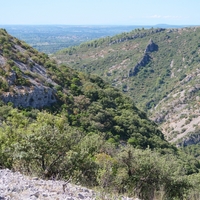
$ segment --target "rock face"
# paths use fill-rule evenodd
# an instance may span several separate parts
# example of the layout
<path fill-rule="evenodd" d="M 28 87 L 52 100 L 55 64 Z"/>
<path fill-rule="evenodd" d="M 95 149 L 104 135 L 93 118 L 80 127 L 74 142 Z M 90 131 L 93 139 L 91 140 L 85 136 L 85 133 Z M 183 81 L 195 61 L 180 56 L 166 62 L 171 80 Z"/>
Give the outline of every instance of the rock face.
<path fill-rule="evenodd" d="M 40 108 L 46 106 L 50 106 L 51 104 L 56 102 L 55 91 L 52 89 L 47 87 L 41 86 L 35 86 L 31 88 L 25 87 L 21 87 L 23 88 L 18 89 L 18 92 L 14 94 L 10 93 L 6 93 L 2 95 L 2 100 L 6 103 L 10 102 L 14 104 L 12 105 L 15 107 L 27 107 Z"/>
<path fill-rule="evenodd" d="M 150 39 L 149 43 L 146 48 L 144 52 L 145 54 L 151 52 L 158 51 L 158 45 L 154 43 L 152 39 Z"/>
<path fill-rule="evenodd" d="M 141 60 L 140 59 L 140 63 L 139 61 L 132 69 L 130 69 L 128 77 L 129 75 L 129 77 L 133 76 L 137 75 L 137 74 L 139 71 L 140 67 L 142 67 L 148 64 L 151 58 L 149 55 L 150 54 L 145 53 Z"/>
<path fill-rule="evenodd" d="M 0 56 L 0 65 L 5 65 L 6 61 L 4 57 L 1 55 Z"/>
<path fill-rule="evenodd" d="M 7 77 L 7 81 L 9 86 L 14 85 L 15 82 L 17 78 L 16 79 L 16 75 L 15 71 L 12 71 L 12 72 L 8 78 Z"/>
<path fill-rule="evenodd" d="M 54 82 L 56 75 L 50 72 L 49 68 L 57 66 L 55 65 L 57 64 L 46 55 L 35 50 L 23 42 L 11 36 L 4 30 L 0 28 L 0 37 L 5 39 L 1 39 L 0 44 L 0 100 L 6 103 L 11 102 L 14 107 L 25 107 L 40 108 L 44 107 L 49 106 L 57 101 L 56 94 L 57 93 L 56 88 L 59 85 L 55 82 Z"/>
<path fill-rule="evenodd" d="M 182 139 L 182 142 L 180 142 L 176 145 L 179 147 L 182 146 L 186 147 L 185 146 L 197 144 L 200 142 L 200 135 L 198 134 L 193 134 L 187 137 Z"/>
<path fill-rule="evenodd" d="M 24 107 L 41 108 L 47 106 L 49 106 L 57 101 L 56 96 L 56 90 L 50 87 L 44 85 L 46 84 L 53 86 L 51 87 L 58 85 L 48 77 L 46 70 L 44 67 L 32 61 L 35 64 L 30 68 L 29 68 L 23 63 L 19 61 L 14 61 L 15 65 L 21 70 L 22 76 L 23 78 L 29 82 L 29 86 L 22 85 L 17 87 L 16 82 L 18 77 L 17 73 L 13 70 L 11 71 L 7 77 L 2 79 L 7 81 L 8 87 L 13 89 L 11 90 L 13 91 L 5 92 L 0 96 L 1 100 L 5 102 L 6 103 L 10 102 L 12 103 L 14 107 Z M 2 56 L 0 60 L 4 60 Z M 1 67 L 3 66 L 2 64 Z"/>
<path fill-rule="evenodd" d="M 129 70 L 128 77 L 135 76 L 136 76 L 139 71 L 140 68 L 145 66 L 150 62 L 151 58 L 149 54 L 150 53 L 156 51 L 158 51 L 158 45 L 155 44 L 152 40 L 151 38 L 146 48 L 145 49 L 144 54 L 142 58 L 133 68 Z"/>

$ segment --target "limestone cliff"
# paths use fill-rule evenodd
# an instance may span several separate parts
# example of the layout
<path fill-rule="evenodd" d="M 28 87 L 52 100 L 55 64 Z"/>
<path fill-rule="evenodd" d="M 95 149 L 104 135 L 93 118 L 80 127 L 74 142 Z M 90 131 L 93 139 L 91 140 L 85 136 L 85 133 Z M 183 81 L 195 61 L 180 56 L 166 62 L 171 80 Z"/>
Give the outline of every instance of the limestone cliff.
<path fill-rule="evenodd" d="M 53 89 L 43 86 L 34 86 L 30 88 L 28 87 L 21 87 L 15 88 L 15 93 L 7 92 L 2 95 L 1 98 L 5 103 L 12 102 L 14 107 L 27 107 L 40 108 L 46 106 L 50 106 L 51 104 L 56 102 L 55 92 Z"/>
<path fill-rule="evenodd" d="M 22 42 L 11 36 L 7 34 L 5 30 L 0 30 L 0 99 L 6 103 L 10 102 L 16 107 L 26 107 L 41 108 L 47 106 L 49 106 L 57 101 L 56 98 L 56 91 L 55 86 L 58 86 L 52 79 L 49 73 L 44 65 L 52 67 L 51 62 L 47 55 L 38 52 L 32 48 Z"/>

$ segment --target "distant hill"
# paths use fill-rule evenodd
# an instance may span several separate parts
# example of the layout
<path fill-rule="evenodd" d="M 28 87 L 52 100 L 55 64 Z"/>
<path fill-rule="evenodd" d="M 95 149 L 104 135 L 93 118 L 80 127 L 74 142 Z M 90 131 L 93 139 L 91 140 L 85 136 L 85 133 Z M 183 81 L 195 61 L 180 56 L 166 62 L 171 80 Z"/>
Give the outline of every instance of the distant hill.
<path fill-rule="evenodd" d="M 200 59 L 199 55 L 200 47 L 199 41 L 200 35 L 200 27 L 187 27 L 189 28 L 167 29 L 162 28 L 140 29 L 136 29 L 130 32 L 117 35 L 113 37 L 108 37 L 81 44 L 79 47 L 73 47 L 58 52 L 55 56 L 58 62 L 67 64 L 69 66 L 80 71 L 99 75 L 109 82 L 114 86 L 133 98 L 137 106 L 148 113 L 148 116 L 158 124 L 168 140 L 174 142 L 186 145 L 199 142 L 198 135 L 200 122 L 199 117 L 199 96 L 200 92 L 199 81 L 199 65 Z M 189 138 L 192 133 L 192 139 Z M 179 140 L 185 138 L 183 141 Z"/>

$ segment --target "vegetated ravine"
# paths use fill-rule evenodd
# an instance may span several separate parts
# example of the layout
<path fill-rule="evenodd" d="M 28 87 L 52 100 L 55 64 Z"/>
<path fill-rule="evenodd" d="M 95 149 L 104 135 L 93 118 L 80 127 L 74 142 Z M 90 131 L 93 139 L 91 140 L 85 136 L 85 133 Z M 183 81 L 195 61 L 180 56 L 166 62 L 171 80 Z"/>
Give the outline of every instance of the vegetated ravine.
<path fill-rule="evenodd" d="M 162 198 L 163 194 L 168 199 L 181 199 L 185 196 L 191 199 L 199 195 L 199 173 L 200 164 L 198 158 L 198 149 L 195 155 L 190 154 L 190 149 L 178 149 L 166 141 L 163 134 L 154 122 L 148 119 L 145 113 L 137 108 L 130 97 L 126 96 L 119 90 L 113 87 L 98 76 L 76 71 L 63 64 L 60 65 L 43 53 L 40 53 L 23 42 L 9 35 L 6 30 L 0 29 L 0 96 L 1 100 L 0 113 L 0 166 L 31 175 L 35 175 L 45 179 L 58 179 L 69 180 L 90 187 L 95 187 L 104 192 L 123 194 L 144 199 Z M 160 47 L 154 40 L 148 39 L 148 45 L 145 44 L 142 56 L 147 58 L 149 63 L 152 58 L 152 54 L 158 52 Z M 131 73 L 130 77 L 138 76 L 143 69 L 145 60 L 138 55 L 137 73 Z M 113 45 L 119 42 L 110 41 Z M 145 37 L 144 33 L 139 37 Z"/>
<path fill-rule="evenodd" d="M 200 42 L 199 44 L 200 31 L 200 27 L 188 27 L 190 28 L 170 29 L 164 29 L 160 28 L 156 29 L 136 29 L 130 32 L 85 43 L 77 47 L 73 47 L 60 51 L 54 56 L 59 63 L 64 63 L 73 68 L 83 72 L 97 74 L 114 86 L 122 91 L 132 98 L 138 107 L 148 113 L 148 116 L 157 123 L 168 141 L 181 145 L 197 144 L 199 141 L 199 126 L 200 120 L 199 111 L 200 85 L 199 81 L 200 69 L 200 58 L 199 54 L 200 50 Z"/>

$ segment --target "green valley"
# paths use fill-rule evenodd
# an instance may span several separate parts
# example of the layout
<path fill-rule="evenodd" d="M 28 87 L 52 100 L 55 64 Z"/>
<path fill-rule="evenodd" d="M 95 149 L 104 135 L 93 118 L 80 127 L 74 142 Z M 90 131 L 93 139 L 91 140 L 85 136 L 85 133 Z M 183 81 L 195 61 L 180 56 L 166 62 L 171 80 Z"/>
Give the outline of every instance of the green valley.
<path fill-rule="evenodd" d="M 139 108 L 148 113 L 148 116 L 157 123 L 168 141 L 174 142 L 180 145 L 194 144 L 198 143 L 199 119 L 199 63 L 200 59 L 199 54 L 199 50 L 200 27 L 187 27 L 189 28 L 171 29 L 154 28 L 148 29 L 136 29 L 130 32 L 120 34 L 113 37 L 109 37 L 84 43 L 77 47 L 71 47 L 61 51 L 54 55 L 58 62 L 63 63 L 73 68 L 86 73 L 97 74 L 112 85 L 125 93 L 132 98 Z"/>

